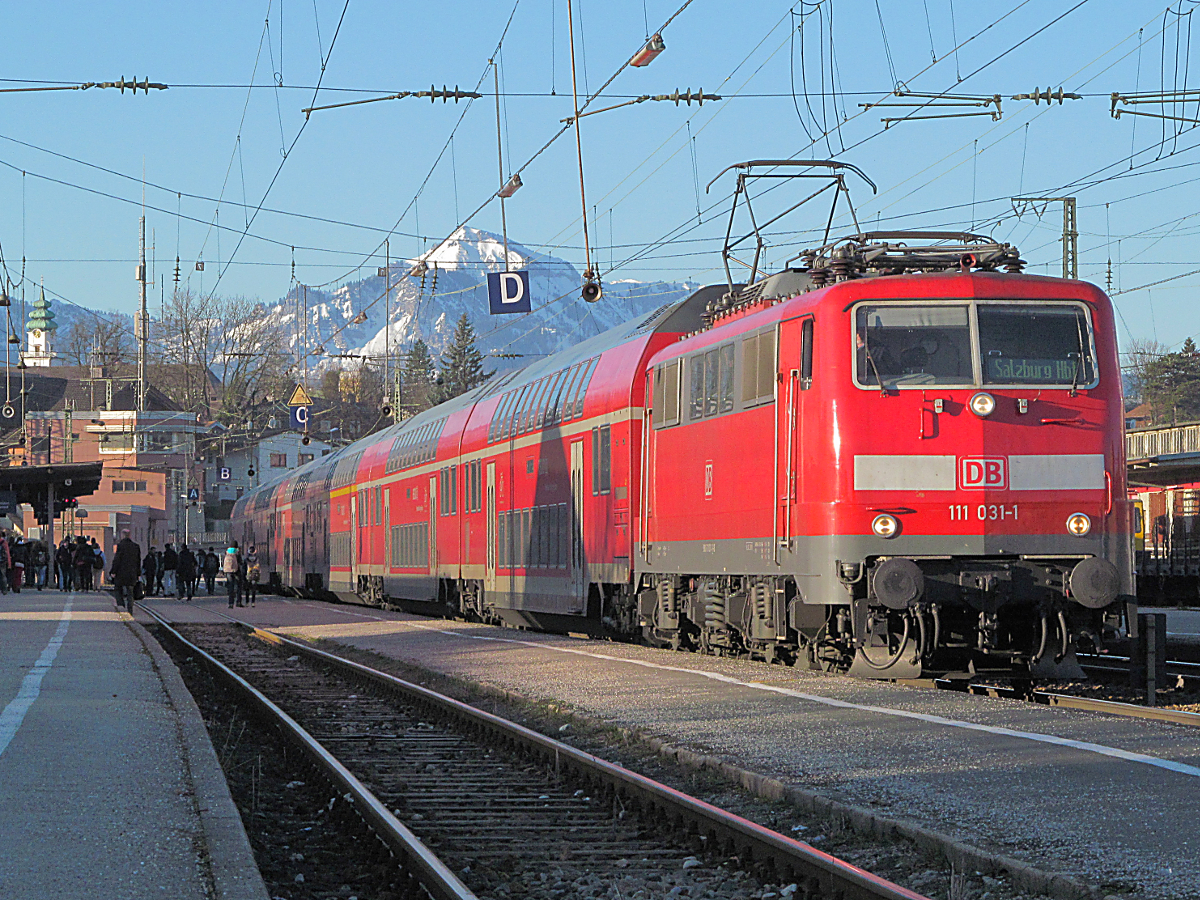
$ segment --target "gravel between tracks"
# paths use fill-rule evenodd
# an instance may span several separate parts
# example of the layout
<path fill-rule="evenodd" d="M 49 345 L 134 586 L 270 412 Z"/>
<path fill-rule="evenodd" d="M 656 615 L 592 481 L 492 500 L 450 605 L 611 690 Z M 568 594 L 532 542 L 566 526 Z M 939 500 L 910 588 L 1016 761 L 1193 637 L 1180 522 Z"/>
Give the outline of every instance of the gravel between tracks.
<path fill-rule="evenodd" d="M 937 900 L 1032 900 L 1043 895 L 1023 892 L 1003 878 L 974 871 L 955 872 L 945 861 L 904 839 L 881 840 L 856 834 L 845 821 L 802 814 L 788 801 L 764 801 L 713 772 L 688 770 L 661 756 L 641 734 L 583 715 L 564 702 L 530 700 L 511 692 L 434 672 L 425 668 L 332 641 L 316 641 L 322 649 L 417 683 L 521 724 L 626 767 L 782 833 L 788 834 L 867 870 Z M 767 885 L 760 893 L 744 893 L 746 898 L 779 896 L 779 887 Z M 626 900 L 654 895 L 635 891 L 621 894 Z M 705 894 L 683 893 L 668 896 L 701 896 Z M 1110 897 L 1135 896 L 1117 892 Z"/>

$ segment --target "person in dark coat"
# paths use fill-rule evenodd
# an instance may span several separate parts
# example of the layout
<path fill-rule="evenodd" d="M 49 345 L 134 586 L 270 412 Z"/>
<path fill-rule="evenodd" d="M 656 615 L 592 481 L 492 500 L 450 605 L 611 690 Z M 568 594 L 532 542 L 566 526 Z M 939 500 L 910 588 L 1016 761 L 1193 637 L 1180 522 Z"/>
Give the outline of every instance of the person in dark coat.
<path fill-rule="evenodd" d="M 10 548 L 10 553 L 12 564 L 12 573 L 10 577 L 11 586 L 13 593 L 19 593 L 24 583 L 24 578 L 28 565 L 28 542 L 21 538 L 15 538 Z"/>
<path fill-rule="evenodd" d="M 154 595 L 155 591 L 157 553 L 154 547 L 150 547 L 142 562 L 142 572 L 145 585 L 145 592 L 147 596 Z"/>
<path fill-rule="evenodd" d="M 59 590 L 68 591 L 73 590 L 74 582 L 74 575 L 73 556 L 70 542 L 64 539 L 57 549 L 55 556 Z"/>
<path fill-rule="evenodd" d="M 163 564 L 163 551 L 156 551 L 154 555 L 155 557 L 155 563 L 156 579 L 153 593 L 157 596 L 164 596 L 164 584 L 165 570 Z"/>
<path fill-rule="evenodd" d="M 92 570 L 94 555 L 89 544 L 84 536 L 80 535 L 76 538 L 76 542 L 73 552 L 73 564 L 75 571 L 76 589 L 80 591 L 87 591 L 91 589 L 93 577 Z"/>
<path fill-rule="evenodd" d="M 166 592 L 175 593 L 176 572 L 178 561 L 178 557 L 176 552 L 171 543 L 167 543 L 165 547 L 160 560 L 160 564 L 164 572 L 164 577 L 163 582 Z"/>
<path fill-rule="evenodd" d="M 118 608 L 123 605 L 132 614 L 134 601 L 134 588 L 141 574 L 141 547 L 131 539 L 129 530 L 125 529 L 114 554 L 109 574 L 116 591 Z"/>
<path fill-rule="evenodd" d="M 220 561 L 214 550 L 211 547 L 204 556 L 204 564 L 203 569 L 207 592 L 209 596 L 213 595 L 216 576 L 220 568 Z"/>
<path fill-rule="evenodd" d="M 191 549 L 184 544 L 178 553 L 177 561 L 176 595 L 179 600 L 192 601 L 194 594 L 194 582 L 196 567 L 196 561 L 195 556 Z"/>

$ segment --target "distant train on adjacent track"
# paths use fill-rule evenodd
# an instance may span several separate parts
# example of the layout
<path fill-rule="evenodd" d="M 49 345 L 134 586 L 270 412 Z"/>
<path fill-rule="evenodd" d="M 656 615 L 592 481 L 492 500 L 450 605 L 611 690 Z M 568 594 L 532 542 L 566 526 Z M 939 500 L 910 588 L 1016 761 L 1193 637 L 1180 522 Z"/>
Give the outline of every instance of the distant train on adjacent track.
<path fill-rule="evenodd" d="M 257 546 L 264 577 L 281 590 L 375 605 L 417 603 L 438 612 L 538 629 L 599 633 L 666 646 L 795 663 L 877 679 L 1002 669 L 1048 677 L 1076 672 L 1074 648 L 1093 650 L 1136 621 L 1123 435 L 1122 391 L 1111 302 L 1090 283 L 1024 274 L 1016 248 L 969 234 L 871 233 L 834 241 L 801 257 L 801 265 L 742 285 L 720 284 L 521 369 L 338 450 L 242 497 L 233 509 L 233 537 Z"/>

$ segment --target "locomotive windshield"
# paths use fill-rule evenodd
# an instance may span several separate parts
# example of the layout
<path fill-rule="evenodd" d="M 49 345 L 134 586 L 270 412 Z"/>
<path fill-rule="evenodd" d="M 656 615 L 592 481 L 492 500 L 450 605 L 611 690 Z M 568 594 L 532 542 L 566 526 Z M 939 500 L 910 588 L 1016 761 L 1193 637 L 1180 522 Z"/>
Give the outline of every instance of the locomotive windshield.
<path fill-rule="evenodd" d="M 858 307 L 856 319 L 857 374 L 859 383 L 866 385 L 933 384 L 949 385 L 973 383 L 969 312 L 968 306 L 931 305 L 864 306 Z"/>
<path fill-rule="evenodd" d="M 855 374 L 858 385 L 894 387 L 930 385 L 1038 385 L 1083 386 L 1096 382 L 1090 324 L 1085 310 L 1073 303 L 979 303 L 969 304 L 863 304 L 855 310 Z"/>
<path fill-rule="evenodd" d="M 1005 305 L 981 304 L 977 309 L 984 384 L 993 385 L 1022 384 L 1085 385 L 1093 383 L 1094 375 L 1089 325 L 1084 311 L 1080 307 L 1063 305 Z"/>

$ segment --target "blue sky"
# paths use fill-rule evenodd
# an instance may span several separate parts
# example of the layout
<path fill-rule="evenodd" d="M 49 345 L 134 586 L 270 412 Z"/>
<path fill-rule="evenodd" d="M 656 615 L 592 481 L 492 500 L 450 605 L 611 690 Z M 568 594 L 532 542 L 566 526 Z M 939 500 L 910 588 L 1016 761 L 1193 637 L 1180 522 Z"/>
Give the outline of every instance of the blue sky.
<path fill-rule="evenodd" d="M 1196 236 L 1200 132 L 1165 133 L 1161 119 L 1109 116 L 1110 93 L 1200 87 L 1200 25 L 1188 60 L 1189 21 L 1154 4 L 1091 0 L 826 0 L 822 3 L 693 1 L 663 33 L 668 50 L 649 67 L 622 71 L 596 108 L 633 96 L 702 88 L 727 98 L 701 107 L 649 102 L 584 118 L 581 127 L 594 254 L 606 278 L 718 280 L 730 175 L 704 194 L 704 185 L 727 165 L 744 159 L 833 156 L 863 168 L 880 192 L 850 178 L 860 222 L 885 228 L 977 228 L 1018 244 L 1036 272 L 1060 271 L 1060 209 L 1014 214 L 1013 196 L 1067 193 L 1078 196 L 1082 276 L 1104 286 L 1110 257 L 1123 337 L 1177 344 L 1200 328 L 1193 292 L 1200 281 Z M 496 117 L 489 65 L 513 2 L 388 3 L 351 0 L 330 54 L 345 0 L 248 0 L 239 3 L 13 4 L 6 10 L 5 86 L 149 77 L 172 88 L 146 96 L 100 90 L 0 94 L 0 239 L 10 275 L 19 276 L 23 251 L 27 281 L 84 306 L 132 311 L 138 297 L 134 274 L 142 172 L 159 289 L 170 289 L 176 253 L 193 288 L 235 293 L 275 300 L 297 280 L 316 285 L 373 273 L 388 230 L 393 257 L 409 257 L 444 236 L 498 187 Z M 566 0 L 519 0 L 500 53 L 505 169 L 523 164 L 555 133 L 571 110 Z M 583 265 L 576 150 L 569 131 L 523 172 L 525 186 L 507 206 L 509 235 L 530 247 Z M 579 91 L 598 89 L 683 0 L 576 0 Z M 905 122 L 883 129 L 880 109 L 863 111 L 858 104 L 882 98 L 899 81 L 914 91 L 1003 96 L 1001 121 L 985 116 Z M 445 85 L 486 92 L 471 105 L 408 99 L 316 112 L 300 133 L 325 54 L 329 58 L 317 104 Z M 766 259 L 775 266 L 812 243 L 826 211 L 809 205 L 783 221 Z M 1015 93 L 1061 86 L 1086 97 L 1052 106 L 1008 99 Z M 760 200 L 763 213 L 801 198 L 785 185 Z M 469 224 L 499 231 L 499 209 L 494 202 Z M 1195 102 L 1172 113 L 1199 119 Z M 245 227 L 274 177 L 262 211 Z"/>

